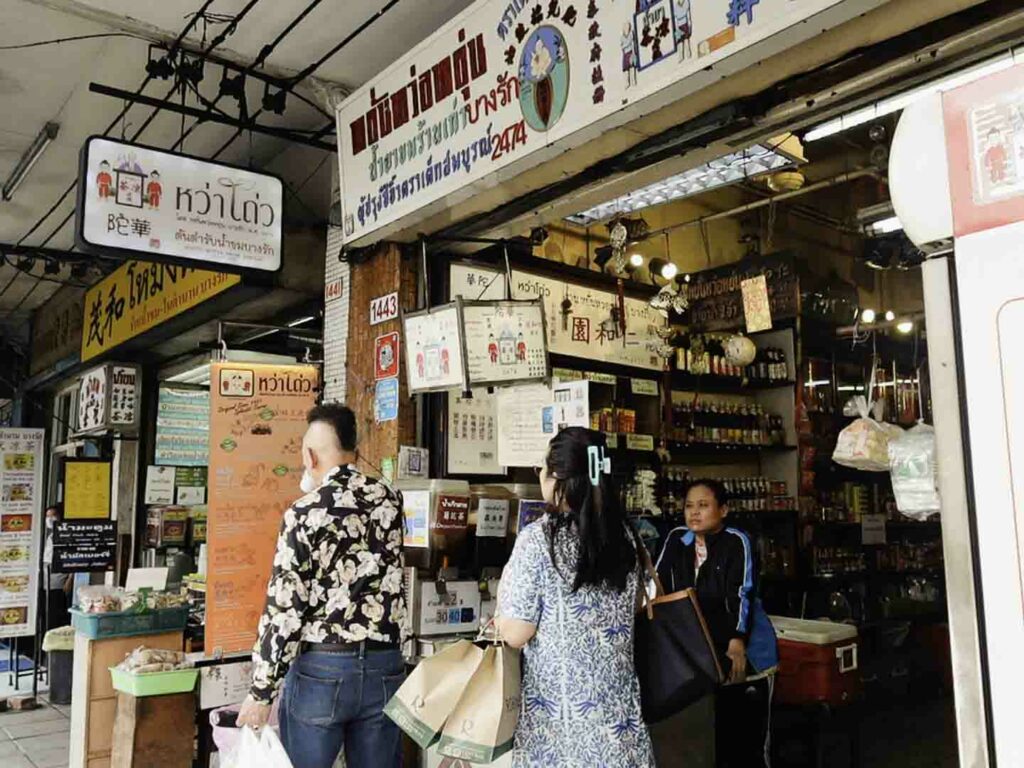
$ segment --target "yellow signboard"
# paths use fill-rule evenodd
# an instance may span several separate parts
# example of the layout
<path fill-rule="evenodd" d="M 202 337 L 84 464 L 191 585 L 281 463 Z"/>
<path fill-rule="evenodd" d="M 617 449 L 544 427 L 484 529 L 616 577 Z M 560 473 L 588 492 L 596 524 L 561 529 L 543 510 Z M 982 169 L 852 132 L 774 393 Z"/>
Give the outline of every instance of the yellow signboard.
<path fill-rule="evenodd" d="M 64 505 L 64 519 L 109 519 L 111 508 L 111 463 L 107 461 L 69 460 L 65 464 Z"/>
<path fill-rule="evenodd" d="M 128 261 L 88 291 L 85 298 L 82 337 L 81 360 L 86 361 L 168 320 L 239 283 L 240 276 L 166 264 Z"/>

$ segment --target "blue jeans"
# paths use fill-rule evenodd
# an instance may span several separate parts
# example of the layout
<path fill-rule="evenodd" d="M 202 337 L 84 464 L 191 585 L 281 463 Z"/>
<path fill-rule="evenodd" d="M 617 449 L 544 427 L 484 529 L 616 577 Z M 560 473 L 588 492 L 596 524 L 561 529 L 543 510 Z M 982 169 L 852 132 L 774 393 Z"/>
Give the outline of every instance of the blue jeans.
<path fill-rule="evenodd" d="M 296 768 L 332 768 L 339 753 L 344 748 L 347 768 L 400 768 L 402 761 L 400 730 L 383 712 L 383 707 L 405 680 L 405 663 L 399 650 L 370 651 L 345 653 L 305 652 L 296 659 L 286 676 L 280 709 L 280 728 L 283 745 Z"/>

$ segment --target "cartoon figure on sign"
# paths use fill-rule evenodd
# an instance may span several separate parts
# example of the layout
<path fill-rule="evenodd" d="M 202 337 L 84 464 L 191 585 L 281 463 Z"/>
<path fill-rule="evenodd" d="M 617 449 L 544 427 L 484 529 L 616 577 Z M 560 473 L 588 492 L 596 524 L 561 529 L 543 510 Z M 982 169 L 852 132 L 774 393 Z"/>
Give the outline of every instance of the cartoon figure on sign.
<path fill-rule="evenodd" d="M 391 344 L 384 344 L 380 346 L 379 351 L 378 368 L 382 371 L 387 371 L 391 369 L 394 364 L 395 353 L 394 348 Z"/>
<path fill-rule="evenodd" d="M 563 36 L 555 27 L 545 25 L 538 28 L 531 34 L 523 48 L 519 64 L 520 104 L 525 122 L 536 131 L 549 131 L 561 117 L 567 104 L 569 88 L 569 63 L 566 44 Z"/>
<path fill-rule="evenodd" d="M 493 334 L 489 334 L 488 353 L 492 365 L 498 363 L 498 356 L 499 352 L 497 343 Z"/>
<path fill-rule="evenodd" d="M 516 352 L 517 360 L 521 362 L 525 361 L 527 356 L 527 349 L 523 334 L 520 332 L 517 339 Z"/>
<path fill-rule="evenodd" d="M 693 30 L 692 25 L 692 15 L 691 0 L 674 0 L 675 41 L 679 49 L 679 60 L 682 61 L 688 58 L 692 58 L 692 52 L 691 39 Z"/>
<path fill-rule="evenodd" d="M 637 83 L 637 74 L 636 57 L 633 25 L 627 21 L 624 25 L 620 42 L 622 57 L 622 70 L 626 77 L 626 88 Z"/>
<path fill-rule="evenodd" d="M 149 208 L 156 209 L 160 207 L 160 199 L 162 195 L 162 187 L 160 183 L 160 175 L 155 169 L 150 176 L 150 180 L 146 188 L 146 197 Z"/>
<path fill-rule="evenodd" d="M 442 337 L 441 342 L 440 354 L 441 364 L 441 370 L 444 375 L 448 375 L 450 370 L 449 350 L 445 342 L 445 337 Z"/>
<path fill-rule="evenodd" d="M 992 184 L 999 184 L 1006 180 L 1007 153 L 1002 134 L 995 128 L 991 128 L 987 136 L 987 148 L 984 154 L 984 162 Z"/>
<path fill-rule="evenodd" d="M 111 168 L 109 161 L 103 160 L 100 163 L 96 181 L 99 196 L 101 200 L 108 200 L 112 195 L 112 190 L 113 178 L 110 172 Z"/>
<path fill-rule="evenodd" d="M 425 374 L 425 359 L 423 351 L 419 349 L 419 342 L 417 342 L 416 366 L 419 379 L 423 379 Z"/>

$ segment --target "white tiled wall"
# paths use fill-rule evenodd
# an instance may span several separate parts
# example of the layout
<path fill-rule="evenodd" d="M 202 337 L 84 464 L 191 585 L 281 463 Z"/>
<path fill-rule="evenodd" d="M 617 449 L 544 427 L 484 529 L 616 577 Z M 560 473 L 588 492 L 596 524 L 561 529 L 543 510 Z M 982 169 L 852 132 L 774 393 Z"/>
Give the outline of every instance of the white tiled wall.
<path fill-rule="evenodd" d="M 342 242 L 342 227 L 329 226 L 327 236 L 325 275 L 325 285 L 330 285 L 337 280 L 342 280 L 341 296 L 326 302 L 324 320 L 324 371 L 325 381 L 324 402 L 346 402 L 346 371 L 349 306 L 350 293 L 349 264 L 340 262 L 338 258 Z"/>

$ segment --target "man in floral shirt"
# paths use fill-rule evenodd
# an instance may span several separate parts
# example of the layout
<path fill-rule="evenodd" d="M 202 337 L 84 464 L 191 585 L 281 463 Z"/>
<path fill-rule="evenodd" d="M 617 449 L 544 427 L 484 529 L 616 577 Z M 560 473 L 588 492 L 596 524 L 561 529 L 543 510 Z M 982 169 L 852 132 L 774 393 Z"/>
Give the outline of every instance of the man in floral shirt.
<path fill-rule="evenodd" d="M 285 511 L 253 657 L 252 688 L 239 716 L 239 725 L 263 726 L 269 717 L 270 705 L 283 681 L 280 708 L 281 739 L 293 763 L 302 768 L 330 768 L 343 748 L 349 768 L 398 768 L 401 764 L 400 733 L 381 711 L 404 679 L 404 663 L 400 651 L 401 627 L 405 616 L 401 561 L 404 527 L 400 496 L 383 482 L 366 477 L 355 469 L 356 428 L 353 412 L 341 405 L 323 405 L 311 410 L 302 447 L 304 496 Z"/>

